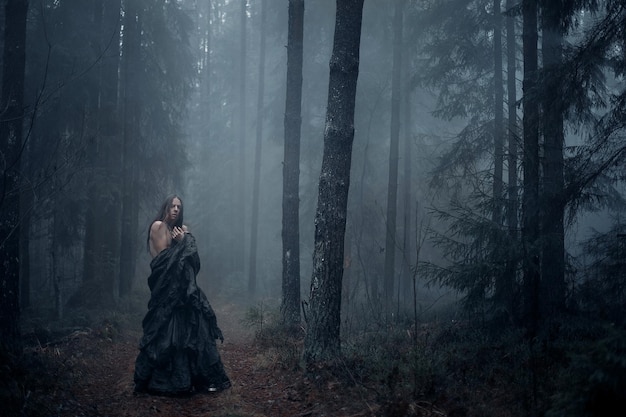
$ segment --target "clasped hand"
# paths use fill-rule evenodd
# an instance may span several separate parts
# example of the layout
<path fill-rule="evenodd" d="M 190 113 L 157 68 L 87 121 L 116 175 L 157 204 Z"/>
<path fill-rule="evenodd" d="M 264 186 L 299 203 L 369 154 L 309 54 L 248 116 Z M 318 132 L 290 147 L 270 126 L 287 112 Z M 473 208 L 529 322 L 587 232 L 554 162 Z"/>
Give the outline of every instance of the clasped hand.
<path fill-rule="evenodd" d="M 179 242 L 183 239 L 185 231 L 180 227 L 174 227 L 171 232 L 172 238 L 173 239 Z"/>

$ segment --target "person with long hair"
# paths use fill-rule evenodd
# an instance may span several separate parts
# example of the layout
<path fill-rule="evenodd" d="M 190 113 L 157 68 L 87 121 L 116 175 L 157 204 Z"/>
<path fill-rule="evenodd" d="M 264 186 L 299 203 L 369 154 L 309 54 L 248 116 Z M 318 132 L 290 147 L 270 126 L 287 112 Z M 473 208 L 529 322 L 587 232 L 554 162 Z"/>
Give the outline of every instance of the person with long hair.
<path fill-rule="evenodd" d="M 232 386 L 225 372 L 216 344 L 217 339 L 223 340 L 223 335 L 217 324 L 216 316 L 203 291 L 197 286 L 196 278 L 200 265 L 195 239 L 183 222 L 183 203 L 179 195 L 171 195 L 165 199 L 157 215 L 150 225 L 147 240 L 148 249 L 153 259 L 150 264 L 151 273 L 148 279 L 151 294 L 147 313 L 142 322 L 143 332 L 134 371 L 135 393 L 147 393 L 159 395 L 187 395 L 200 392 L 217 392 Z"/>
<path fill-rule="evenodd" d="M 168 248 L 172 243 L 172 239 L 176 243 L 182 239 L 187 229 L 183 222 L 183 210 L 182 201 L 179 196 L 174 194 L 167 197 L 162 204 L 157 215 L 153 220 L 150 226 L 147 236 L 147 243 L 149 252 L 153 258 L 164 249 Z"/>

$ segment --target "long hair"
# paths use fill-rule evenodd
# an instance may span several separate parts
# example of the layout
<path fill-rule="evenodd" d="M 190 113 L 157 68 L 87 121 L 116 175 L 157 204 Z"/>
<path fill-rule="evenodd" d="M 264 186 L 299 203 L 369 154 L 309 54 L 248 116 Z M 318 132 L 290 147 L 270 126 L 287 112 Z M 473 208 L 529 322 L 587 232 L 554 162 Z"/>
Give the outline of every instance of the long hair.
<path fill-rule="evenodd" d="M 182 227 L 183 221 L 184 206 L 182 198 L 176 194 L 172 194 L 167 197 L 162 204 L 156 216 L 150 223 L 148 227 L 147 240 L 147 244 L 148 252 L 150 249 L 150 231 L 152 224 L 156 221 L 164 221 L 168 214 L 169 210 L 172 206 L 173 200 L 174 198 L 178 198 L 181 202 L 181 206 L 179 214 L 173 227 Z"/>

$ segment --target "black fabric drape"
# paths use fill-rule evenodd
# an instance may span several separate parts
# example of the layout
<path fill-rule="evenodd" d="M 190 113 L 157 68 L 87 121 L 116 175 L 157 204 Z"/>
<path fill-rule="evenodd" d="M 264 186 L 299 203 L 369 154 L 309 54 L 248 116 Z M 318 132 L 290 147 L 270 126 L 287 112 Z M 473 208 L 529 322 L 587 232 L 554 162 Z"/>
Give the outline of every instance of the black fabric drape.
<path fill-rule="evenodd" d="M 171 247 L 162 251 L 151 262 L 151 273 L 148 279 L 151 296 L 148 306 L 148 311 L 142 322 L 144 333 L 139 346 L 140 352 L 136 360 L 134 377 L 136 386 L 136 391 L 170 395 L 182 394 L 205 390 L 219 390 L 231 385 L 224 370 L 216 344 L 217 339 L 223 340 L 223 335 L 217 324 L 216 315 L 203 291 L 196 285 L 196 276 L 200 269 L 200 263 L 195 238 L 189 232 L 179 244 L 173 241 Z"/>

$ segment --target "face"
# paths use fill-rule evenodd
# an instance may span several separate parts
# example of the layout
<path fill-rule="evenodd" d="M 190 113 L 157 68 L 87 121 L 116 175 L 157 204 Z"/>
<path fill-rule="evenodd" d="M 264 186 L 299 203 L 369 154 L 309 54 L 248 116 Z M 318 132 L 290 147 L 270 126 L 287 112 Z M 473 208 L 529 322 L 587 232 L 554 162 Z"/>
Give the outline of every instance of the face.
<path fill-rule="evenodd" d="M 169 206 L 166 219 L 165 219 L 167 223 L 174 224 L 178 218 L 179 215 L 182 208 L 182 204 L 179 198 L 174 198 L 172 201 L 171 205 Z"/>

